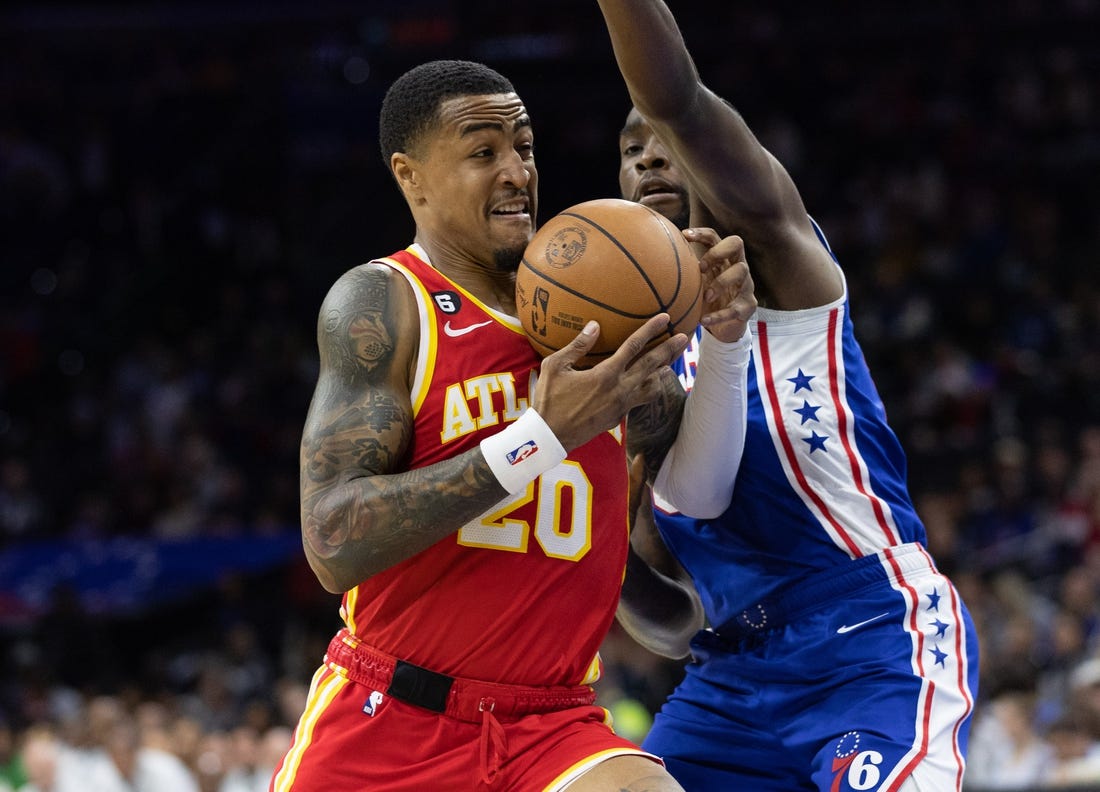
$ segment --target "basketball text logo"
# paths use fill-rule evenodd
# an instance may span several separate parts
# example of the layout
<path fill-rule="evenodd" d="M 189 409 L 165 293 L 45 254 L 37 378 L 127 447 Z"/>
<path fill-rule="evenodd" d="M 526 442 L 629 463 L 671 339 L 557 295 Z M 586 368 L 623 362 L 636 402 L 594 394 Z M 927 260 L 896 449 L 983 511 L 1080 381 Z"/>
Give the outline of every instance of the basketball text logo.
<path fill-rule="evenodd" d="M 568 226 L 555 233 L 548 242 L 545 249 L 545 260 L 554 268 L 565 268 L 575 263 L 584 253 L 587 246 L 587 237 L 583 230 L 576 226 Z"/>

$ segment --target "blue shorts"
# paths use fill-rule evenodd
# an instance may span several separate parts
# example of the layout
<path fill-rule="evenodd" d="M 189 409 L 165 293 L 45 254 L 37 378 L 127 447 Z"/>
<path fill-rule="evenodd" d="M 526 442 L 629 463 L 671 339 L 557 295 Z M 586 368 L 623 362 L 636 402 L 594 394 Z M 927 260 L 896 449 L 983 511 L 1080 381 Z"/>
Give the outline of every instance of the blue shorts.
<path fill-rule="evenodd" d="M 942 792 L 961 789 L 969 727 L 978 684 L 978 645 L 970 616 L 951 582 L 938 572 L 924 548 L 914 544 L 891 548 L 799 583 L 782 596 L 753 606 L 716 631 L 702 630 L 692 642 L 693 657 L 684 679 L 660 711 L 642 747 L 665 759 L 668 768 L 688 792 L 743 789 L 759 792 L 895 790 L 910 776 Z"/>

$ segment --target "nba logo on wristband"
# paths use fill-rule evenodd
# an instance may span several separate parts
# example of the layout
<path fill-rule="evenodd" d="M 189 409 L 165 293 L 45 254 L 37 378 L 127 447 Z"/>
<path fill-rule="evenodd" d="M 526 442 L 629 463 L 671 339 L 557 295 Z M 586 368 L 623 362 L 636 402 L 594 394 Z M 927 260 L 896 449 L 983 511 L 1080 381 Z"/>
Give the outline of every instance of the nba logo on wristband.
<path fill-rule="evenodd" d="M 534 409 L 528 408 L 517 420 L 498 432 L 483 439 L 480 446 L 486 462 L 494 475 L 507 492 L 514 494 L 523 490 L 541 474 L 555 467 L 566 458 L 566 451 L 550 428 Z"/>
<path fill-rule="evenodd" d="M 534 454 L 538 451 L 538 446 L 534 440 L 528 440 L 515 449 L 506 454 L 506 458 L 509 464 L 514 466 L 518 464 Z"/>

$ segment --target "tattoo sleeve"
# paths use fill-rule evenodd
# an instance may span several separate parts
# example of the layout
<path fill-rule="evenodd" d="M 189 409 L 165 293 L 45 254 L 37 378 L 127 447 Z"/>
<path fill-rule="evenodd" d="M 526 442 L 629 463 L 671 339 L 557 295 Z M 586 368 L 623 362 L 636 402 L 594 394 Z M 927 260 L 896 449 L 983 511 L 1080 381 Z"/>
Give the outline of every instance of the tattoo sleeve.
<path fill-rule="evenodd" d="M 685 405 L 686 395 L 676 375 L 667 368 L 662 374 L 660 395 L 653 401 L 635 408 L 629 414 L 627 428 L 627 449 L 631 457 L 639 453 L 643 454 L 647 480 L 653 481 L 666 454 L 676 438 Z"/>
<path fill-rule="evenodd" d="M 343 275 L 327 296 L 317 323 L 321 370 L 304 428 L 300 454 L 300 487 L 304 551 L 321 584 L 336 594 L 438 542 L 503 498 L 505 493 L 477 448 L 428 468 L 403 470 L 413 433 L 413 416 L 408 380 L 414 345 L 406 339 L 415 335 L 417 309 L 396 274 L 368 264 Z"/>

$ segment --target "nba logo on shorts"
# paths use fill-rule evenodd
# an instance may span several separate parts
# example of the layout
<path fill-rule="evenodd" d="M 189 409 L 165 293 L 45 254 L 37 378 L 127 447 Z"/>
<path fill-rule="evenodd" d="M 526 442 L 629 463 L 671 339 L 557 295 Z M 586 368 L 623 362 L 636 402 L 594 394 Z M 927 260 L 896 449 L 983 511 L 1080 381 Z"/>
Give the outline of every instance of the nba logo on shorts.
<path fill-rule="evenodd" d="M 506 457 L 510 465 L 514 465 L 518 464 L 536 452 L 538 448 L 534 440 L 528 440 L 516 449 L 508 453 Z"/>
<path fill-rule="evenodd" d="M 371 692 L 370 696 L 363 706 L 362 711 L 367 714 L 373 717 L 376 713 L 377 709 L 381 704 L 384 698 L 384 696 L 382 692 L 376 690 Z"/>

